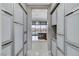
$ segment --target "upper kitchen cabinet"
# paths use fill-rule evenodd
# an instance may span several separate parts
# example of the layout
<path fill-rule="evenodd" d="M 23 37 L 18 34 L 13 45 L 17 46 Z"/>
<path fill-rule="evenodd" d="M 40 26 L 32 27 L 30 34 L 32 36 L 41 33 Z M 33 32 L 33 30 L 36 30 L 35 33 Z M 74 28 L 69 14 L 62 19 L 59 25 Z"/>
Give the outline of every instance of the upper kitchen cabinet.
<path fill-rule="evenodd" d="M 79 3 L 65 3 L 65 15 L 70 14 L 68 13 L 73 12 L 78 9 L 79 9 Z"/>
<path fill-rule="evenodd" d="M 56 16 L 56 9 L 52 14 L 52 26 L 55 25 L 56 25 L 56 19 L 57 21 Z"/>
<path fill-rule="evenodd" d="M 57 8 L 57 33 L 60 34 L 64 35 L 64 4 L 60 4 Z M 61 11 L 62 11 L 62 12 L 61 13 Z"/>
<path fill-rule="evenodd" d="M 23 12 L 24 12 L 20 5 L 16 3 L 15 5 L 14 3 L 14 22 L 17 22 L 23 24 Z"/>

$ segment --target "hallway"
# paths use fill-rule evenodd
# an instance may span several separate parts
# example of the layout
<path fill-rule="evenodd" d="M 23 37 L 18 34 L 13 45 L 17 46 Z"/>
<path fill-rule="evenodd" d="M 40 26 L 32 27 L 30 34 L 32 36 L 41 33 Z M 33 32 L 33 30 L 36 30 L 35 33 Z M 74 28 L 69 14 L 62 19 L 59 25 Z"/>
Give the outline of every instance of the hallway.
<path fill-rule="evenodd" d="M 79 3 L 73 3 L 75 4 L 71 3 L 0 3 L 0 56 L 79 56 Z"/>

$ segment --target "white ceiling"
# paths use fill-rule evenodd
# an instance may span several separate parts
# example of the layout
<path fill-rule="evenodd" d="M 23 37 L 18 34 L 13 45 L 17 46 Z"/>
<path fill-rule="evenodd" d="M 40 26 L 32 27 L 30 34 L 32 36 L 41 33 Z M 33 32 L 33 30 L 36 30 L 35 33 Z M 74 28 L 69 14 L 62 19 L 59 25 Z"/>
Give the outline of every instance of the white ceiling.
<path fill-rule="evenodd" d="M 47 7 L 51 4 L 49 3 L 27 3 L 27 5 L 33 9 L 34 8 L 45 8 L 43 9 L 47 8 L 49 8 Z"/>
<path fill-rule="evenodd" d="M 49 3 L 27 3 L 27 5 L 31 6 L 29 5 L 33 6 L 38 5 L 39 6 L 43 5 L 47 6 L 51 4 Z"/>

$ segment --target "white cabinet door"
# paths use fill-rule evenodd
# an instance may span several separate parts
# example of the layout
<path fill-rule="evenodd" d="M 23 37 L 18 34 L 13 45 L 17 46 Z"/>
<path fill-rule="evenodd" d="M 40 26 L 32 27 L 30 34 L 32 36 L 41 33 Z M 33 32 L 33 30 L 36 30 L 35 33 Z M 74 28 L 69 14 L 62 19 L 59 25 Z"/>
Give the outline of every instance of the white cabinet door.
<path fill-rule="evenodd" d="M 66 50 L 67 56 L 79 56 L 79 48 L 74 47 L 69 45 L 66 45 Z"/>
<path fill-rule="evenodd" d="M 11 56 L 12 54 L 12 44 L 10 44 L 2 48 L 2 56 Z"/>
<path fill-rule="evenodd" d="M 57 36 L 57 45 L 64 53 L 64 36 L 58 35 Z"/>
<path fill-rule="evenodd" d="M 64 56 L 64 55 L 61 51 L 57 49 L 57 56 Z"/>
<path fill-rule="evenodd" d="M 75 10 L 78 6 L 79 8 L 79 3 L 65 3 L 65 15 L 71 12 L 73 12 L 73 10 Z"/>
<path fill-rule="evenodd" d="M 56 25 L 56 19 L 57 21 L 56 16 L 56 10 L 55 10 L 52 15 L 52 25 Z"/>
<path fill-rule="evenodd" d="M 64 34 L 64 4 L 60 4 L 57 8 L 57 33 L 62 34 Z M 60 12 L 61 11 L 63 12 Z"/>
<path fill-rule="evenodd" d="M 56 42 L 52 40 L 52 53 L 55 57 L 56 55 Z"/>
<path fill-rule="evenodd" d="M 1 5 L 1 9 L 6 11 L 12 14 L 13 14 L 13 3 L 2 3 Z"/>
<path fill-rule="evenodd" d="M 19 23 L 23 24 L 23 11 L 19 4 L 15 3 L 17 4 L 14 4 L 14 21 Z"/>
<path fill-rule="evenodd" d="M 67 39 L 68 40 L 77 44 L 79 44 L 79 11 L 76 12 L 66 17 L 65 21 L 66 20 L 65 22 L 66 24 L 66 33 L 65 31 Z"/>
<path fill-rule="evenodd" d="M 14 34 L 15 46 L 15 56 L 23 47 L 23 25 L 18 24 L 14 23 Z"/>
<path fill-rule="evenodd" d="M 11 38 L 12 32 L 13 19 L 13 17 L 5 12 L 3 11 L 1 11 L 1 15 L 2 27 L 2 42 L 9 40 L 13 39 Z"/>

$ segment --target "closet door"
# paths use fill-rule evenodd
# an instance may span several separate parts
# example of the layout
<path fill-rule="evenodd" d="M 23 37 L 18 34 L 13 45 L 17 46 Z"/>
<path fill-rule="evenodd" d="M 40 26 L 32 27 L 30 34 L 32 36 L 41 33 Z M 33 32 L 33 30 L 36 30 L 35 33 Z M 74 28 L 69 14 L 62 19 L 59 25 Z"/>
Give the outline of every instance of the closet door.
<path fill-rule="evenodd" d="M 15 56 L 23 47 L 23 25 L 18 24 L 14 23 L 14 34 L 15 46 Z"/>
<path fill-rule="evenodd" d="M 79 23 L 79 10 L 75 11 L 76 12 L 71 11 L 74 12 L 70 14 L 65 16 L 65 30 L 66 28 L 65 32 L 66 36 L 65 34 L 66 40 L 65 39 L 66 44 L 66 49 L 65 47 L 66 53 L 65 51 L 66 55 L 73 56 L 79 56 L 79 25 L 78 27 Z M 75 9 L 77 5 L 78 7 L 78 4 L 73 4 L 70 6 L 73 6 Z M 65 9 L 66 10 L 67 10 L 66 6 Z"/>
<path fill-rule="evenodd" d="M 58 5 L 60 6 L 57 7 L 57 34 L 61 34 L 64 35 L 64 4 L 62 3 Z M 63 12 L 60 12 L 61 11 Z"/>
<path fill-rule="evenodd" d="M 57 55 L 61 54 L 62 55 L 61 51 L 62 52 L 64 53 L 64 47 L 65 49 L 64 44 L 64 4 L 62 3 L 58 5 L 60 6 L 57 7 L 57 47 L 60 49 L 56 52 L 58 52 Z M 63 12 L 60 12 L 61 11 Z M 59 52 L 59 50 L 60 50 L 60 51 Z"/>
<path fill-rule="evenodd" d="M 65 17 L 66 19 L 65 18 L 66 23 L 65 21 L 66 25 L 66 36 L 68 41 L 74 42 L 74 44 L 79 44 L 79 25 L 78 27 L 79 23 L 79 10 L 70 15 Z"/>
<path fill-rule="evenodd" d="M 15 55 L 20 55 L 18 54 L 19 52 L 20 51 L 23 49 L 23 34 L 24 30 L 23 27 L 24 29 L 23 25 L 24 27 L 23 20 L 23 12 L 24 12 L 20 5 L 17 3 L 15 4 L 14 5 L 14 34 L 15 46 Z"/>
<path fill-rule="evenodd" d="M 1 50 L 2 48 L 1 55 L 4 56 L 12 56 L 13 55 L 12 51 L 13 53 L 13 48 L 12 50 L 13 44 L 13 35 L 12 37 L 13 33 L 13 4 L 11 3 L 12 4 L 7 3 L 3 4 L 5 3 L 1 3 L 0 6 L 0 14 L 1 18 L 0 16 L 1 20 L 1 38 L 2 36 L 1 40 L 1 44 L 2 42 L 1 47 L 2 47 Z"/>
<path fill-rule="evenodd" d="M 12 32 L 13 20 L 13 16 L 9 14 L 4 11 L 3 10 L 1 14 L 2 18 L 1 16 L 2 22 L 2 42 L 4 42 L 10 40 L 11 42 L 12 38 Z"/>

